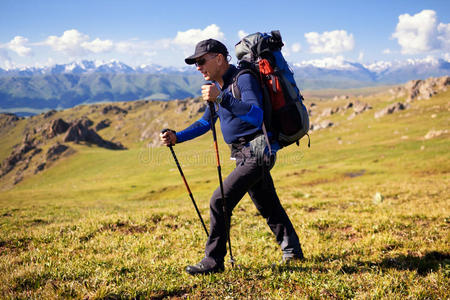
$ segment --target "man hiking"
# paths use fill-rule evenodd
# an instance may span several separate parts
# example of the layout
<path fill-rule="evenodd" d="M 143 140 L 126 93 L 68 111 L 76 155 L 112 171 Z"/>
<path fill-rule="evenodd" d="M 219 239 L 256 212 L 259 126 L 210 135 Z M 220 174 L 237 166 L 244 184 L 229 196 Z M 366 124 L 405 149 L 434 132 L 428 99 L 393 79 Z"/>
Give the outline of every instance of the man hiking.
<path fill-rule="evenodd" d="M 213 123 L 219 118 L 224 141 L 231 146 L 231 154 L 236 160 L 236 167 L 223 181 L 224 200 L 218 187 L 210 198 L 210 233 L 205 248 L 205 257 L 197 264 L 186 267 L 186 271 L 192 275 L 220 272 L 224 271 L 224 260 L 226 253 L 226 246 L 231 215 L 232 211 L 245 194 L 249 194 L 257 209 L 266 220 L 283 252 L 282 257 L 283 262 L 303 259 L 303 255 L 299 240 L 294 228 L 279 200 L 271 177 L 270 170 L 275 161 L 275 155 L 269 154 L 262 129 L 263 116 L 262 93 L 258 80 L 251 74 L 245 73 L 239 76 L 237 80 L 237 85 L 241 92 L 241 100 L 234 98 L 231 91 L 233 80 L 240 70 L 228 62 L 228 51 L 222 43 L 213 39 L 200 41 L 196 46 L 195 53 L 184 60 L 189 65 L 195 64 L 198 71 L 202 73 L 204 79 L 214 83 L 202 85 L 202 96 L 203 100 L 214 103 L 215 112 L 210 111 L 210 106 L 207 107 L 202 117 L 184 130 L 178 132 L 167 130 L 161 134 L 161 139 L 165 145 L 172 145 L 196 138 L 211 129 L 211 113 L 214 115 Z M 280 148 L 277 142 L 271 142 L 272 154 Z"/>

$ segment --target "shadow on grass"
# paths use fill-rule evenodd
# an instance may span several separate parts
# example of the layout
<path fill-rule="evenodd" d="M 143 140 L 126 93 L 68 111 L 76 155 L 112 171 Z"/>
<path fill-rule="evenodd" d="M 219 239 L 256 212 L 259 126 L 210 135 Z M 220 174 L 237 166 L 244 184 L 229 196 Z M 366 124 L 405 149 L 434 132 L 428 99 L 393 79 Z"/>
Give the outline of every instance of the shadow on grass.
<path fill-rule="evenodd" d="M 442 268 L 445 269 L 450 265 L 450 253 L 435 251 L 431 251 L 422 256 L 412 255 L 403 255 L 403 254 L 392 257 L 388 257 L 379 262 L 361 261 L 354 261 L 349 264 L 345 264 L 338 270 L 341 272 L 347 274 L 353 274 L 357 273 L 370 272 L 374 270 L 386 270 L 390 269 L 416 271 L 419 275 L 424 276 L 432 272 L 434 272 Z M 303 263 L 290 265 L 270 265 L 265 267 L 265 269 L 270 269 L 274 272 L 280 273 L 289 272 L 314 272 L 325 273 L 331 270 L 327 267 L 323 266 L 320 264 L 336 260 L 344 260 L 344 257 L 331 256 L 333 257 L 322 257 L 304 261 Z M 250 267 L 241 267 L 242 269 L 247 270 L 253 269 Z"/>
<path fill-rule="evenodd" d="M 380 262 L 370 262 L 358 261 L 351 265 L 345 265 L 341 267 L 341 272 L 350 274 L 363 272 L 373 268 L 378 268 L 383 270 L 394 269 L 404 271 L 404 270 L 415 271 L 420 275 L 424 276 L 441 268 L 446 268 L 450 263 L 450 253 L 445 253 L 436 251 L 427 252 L 424 256 L 411 255 L 411 254 L 406 255 L 402 254 L 392 257 L 385 258 Z"/>
<path fill-rule="evenodd" d="M 387 258 L 382 261 L 379 265 L 381 268 L 386 269 L 409 270 L 413 271 L 414 270 L 421 275 L 425 275 L 431 272 L 436 271 L 440 268 L 444 268 L 450 264 L 450 253 L 446 253 L 435 251 L 426 253 L 424 256 L 419 257 L 414 255 L 399 255 L 395 257 L 391 258 Z"/>
<path fill-rule="evenodd" d="M 177 290 L 169 291 L 165 290 L 155 291 L 148 293 L 142 292 L 144 293 L 139 293 L 135 296 L 133 297 L 116 294 L 109 294 L 104 297 L 98 299 L 105 300 L 110 300 L 133 299 L 149 299 L 153 300 L 168 299 L 179 299 L 187 296 L 189 290 L 185 289 L 175 289 Z"/>

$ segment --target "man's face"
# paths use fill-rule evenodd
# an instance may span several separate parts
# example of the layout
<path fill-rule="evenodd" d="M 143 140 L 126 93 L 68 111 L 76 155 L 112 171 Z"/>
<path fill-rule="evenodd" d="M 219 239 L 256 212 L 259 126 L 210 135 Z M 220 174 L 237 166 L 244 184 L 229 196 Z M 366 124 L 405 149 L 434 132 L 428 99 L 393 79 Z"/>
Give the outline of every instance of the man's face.
<path fill-rule="evenodd" d="M 218 54 L 208 53 L 207 53 L 196 60 L 196 63 L 195 63 L 197 70 L 201 72 L 205 80 L 209 81 L 210 80 L 217 80 L 216 75 L 217 77 L 217 62 L 216 64 L 215 59 Z"/>

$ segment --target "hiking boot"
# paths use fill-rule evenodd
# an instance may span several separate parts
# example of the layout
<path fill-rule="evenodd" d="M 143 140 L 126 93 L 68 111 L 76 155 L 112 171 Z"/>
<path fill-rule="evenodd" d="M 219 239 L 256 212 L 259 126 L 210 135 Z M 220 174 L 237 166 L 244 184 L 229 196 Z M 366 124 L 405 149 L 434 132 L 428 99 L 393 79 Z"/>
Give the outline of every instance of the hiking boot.
<path fill-rule="evenodd" d="M 190 274 L 191 275 L 198 275 L 216 273 L 223 272 L 224 270 L 224 264 L 222 263 L 216 263 L 213 259 L 209 258 L 204 258 L 202 261 L 195 265 L 189 266 L 186 267 L 186 272 Z"/>

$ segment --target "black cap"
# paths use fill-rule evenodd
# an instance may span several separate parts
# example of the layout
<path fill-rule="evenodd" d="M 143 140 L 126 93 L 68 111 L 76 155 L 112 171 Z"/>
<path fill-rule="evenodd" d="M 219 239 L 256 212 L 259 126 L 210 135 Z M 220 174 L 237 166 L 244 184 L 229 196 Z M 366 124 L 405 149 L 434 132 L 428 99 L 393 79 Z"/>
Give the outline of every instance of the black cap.
<path fill-rule="evenodd" d="M 195 63 L 197 58 L 198 58 L 208 53 L 218 53 L 223 54 L 226 58 L 228 54 L 228 51 L 224 44 L 216 40 L 212 39 L 208 39 L 206 40 L 200 41 L 196 46 L 194 54 L 186 58 L 185 61 L 187 64 L 191 65 Z"/>

